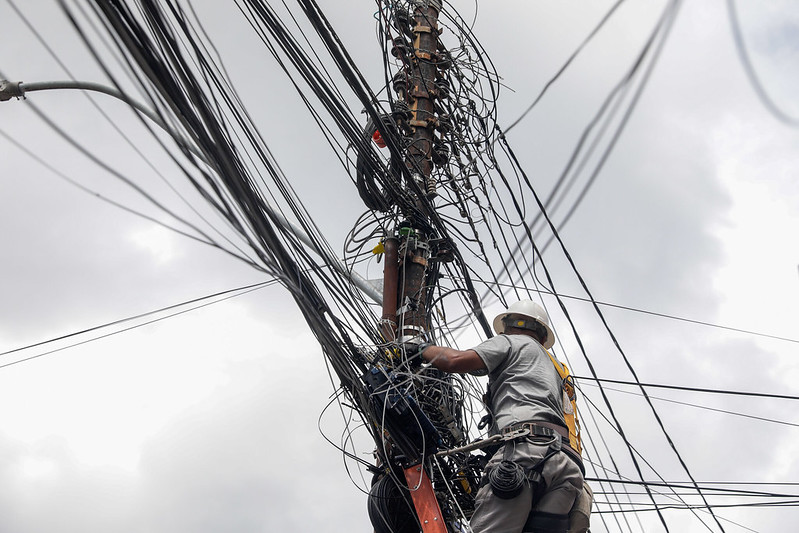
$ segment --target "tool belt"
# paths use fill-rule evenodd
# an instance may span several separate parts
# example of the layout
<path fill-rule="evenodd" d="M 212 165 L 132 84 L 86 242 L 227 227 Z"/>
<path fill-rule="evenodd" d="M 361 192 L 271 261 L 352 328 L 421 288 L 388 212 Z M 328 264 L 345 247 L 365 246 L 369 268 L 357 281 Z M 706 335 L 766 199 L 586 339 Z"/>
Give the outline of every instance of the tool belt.
<path fill-rule="evenodd" d="M 585 471 L 581 456 L 570 445 L 568 429 L 557 424 L 541 421 L 525 421 L 505 427 L 501 431 L 502 437 L 511 435 L 514 433 L 520 433 L 519 439 L 533 437 L 554 438 L 558 437 L 560 448 L 571 459 L 577 464 L 584 476 Z"/>

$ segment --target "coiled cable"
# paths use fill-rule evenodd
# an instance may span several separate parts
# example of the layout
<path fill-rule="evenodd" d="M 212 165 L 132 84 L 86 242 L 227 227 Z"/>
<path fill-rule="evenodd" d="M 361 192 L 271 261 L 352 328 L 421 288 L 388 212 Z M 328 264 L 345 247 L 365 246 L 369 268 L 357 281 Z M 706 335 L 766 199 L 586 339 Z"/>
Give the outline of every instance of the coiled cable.
<path fill-rule="evenodd" d="M 517 463 L 509 460 L 502 460 L 498 466 L 490 470 L 488 474 L 488 480 L 493 493 L 498 497 L 504 499 L 512 499 L 519 495 L 526 479 L 526 473 L 523 467 Z"/>

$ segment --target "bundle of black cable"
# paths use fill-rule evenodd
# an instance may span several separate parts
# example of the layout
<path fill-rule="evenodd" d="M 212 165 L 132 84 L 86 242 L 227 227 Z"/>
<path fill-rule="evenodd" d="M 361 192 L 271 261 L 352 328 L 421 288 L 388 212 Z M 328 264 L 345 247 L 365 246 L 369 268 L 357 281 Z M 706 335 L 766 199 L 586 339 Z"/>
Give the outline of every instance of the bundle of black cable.
<path fill-rule="evenodd" d="M 368 514 L 375 533 L 416 533 L 420 532 L 420 526 L 413 510 L 413 504 L 407 489 L 400 487 L 396 476 L 390 475 L 384 475 L 376 480 L 370 489 L 368 503 Z"/>
<path fill-rule="evenodd" d="M 511 499 L 516 497 L 522 490 L 526 477 L 525 469 L 517 463 L 507 460 L 502 460 L 498 466 L 492 469 L 488 474 L 488 478 L 493 494 L 502 499 Z"/>

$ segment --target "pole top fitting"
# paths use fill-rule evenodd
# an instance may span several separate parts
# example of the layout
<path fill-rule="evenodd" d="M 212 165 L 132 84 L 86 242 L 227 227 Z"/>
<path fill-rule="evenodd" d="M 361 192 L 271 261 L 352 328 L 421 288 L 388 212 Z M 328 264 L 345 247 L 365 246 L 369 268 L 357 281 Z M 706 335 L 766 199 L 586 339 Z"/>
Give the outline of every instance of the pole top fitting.
<path fill-rule="evenodd" d="M 19 98 L 24 97 L 24 92 L 21 87 L 21 82 L 11 82 L 7 80 L 0 80 L 0 101 L 5 101 L 9 100 L 13 97 Z"/>
<path fill-rule="evenodd" d="M 432 8 L 436 10 L 436 11 L 440 13 L 442 9 L 442 4 L 441 0 L 413 0 L 412 5 L 416 8 Z"/>

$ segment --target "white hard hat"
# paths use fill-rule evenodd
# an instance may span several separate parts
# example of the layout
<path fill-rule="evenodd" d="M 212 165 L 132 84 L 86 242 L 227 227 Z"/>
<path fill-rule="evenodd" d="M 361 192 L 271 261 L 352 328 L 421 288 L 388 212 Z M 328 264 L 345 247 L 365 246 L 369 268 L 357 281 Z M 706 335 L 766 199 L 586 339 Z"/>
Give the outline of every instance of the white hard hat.
<path fill-rule="evenodd" d="M 522 300 L 510 305 L 506 311 L 496 316 L 493 322 L 493 328 L 497 334 L 502 334 L 505 330 L 503 319 L 510 315 L 527 317 L 534 320 L 543 326 L 546 331 L 546 337 L 543 343 L 543 348 L 548 349 L 554 345 L 555 339 L 554 334 L 549 325 L 549 319 L 547 314 L 543 307 L 531 300 Z"/>

